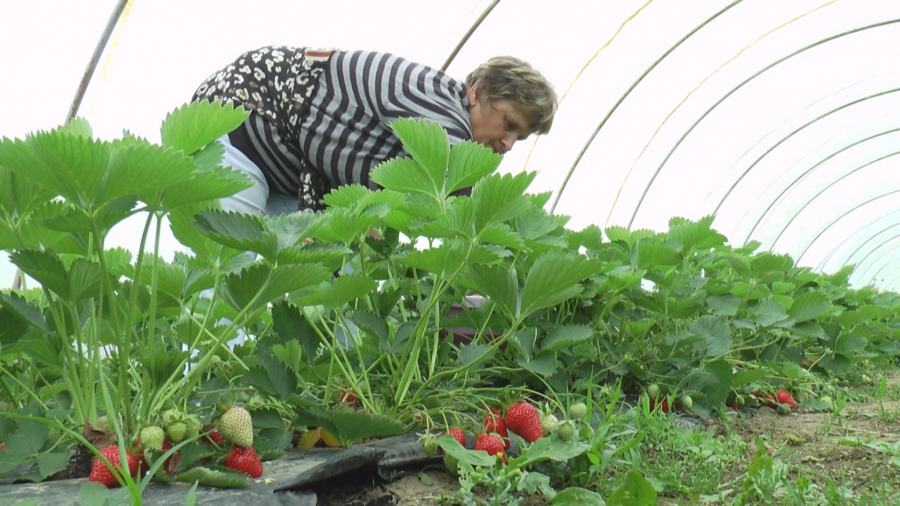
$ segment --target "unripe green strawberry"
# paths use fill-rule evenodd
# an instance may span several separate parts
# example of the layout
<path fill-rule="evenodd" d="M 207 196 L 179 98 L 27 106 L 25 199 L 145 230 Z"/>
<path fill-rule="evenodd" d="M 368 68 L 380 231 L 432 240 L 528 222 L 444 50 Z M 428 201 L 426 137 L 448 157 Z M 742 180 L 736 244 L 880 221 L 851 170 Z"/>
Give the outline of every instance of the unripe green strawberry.
<path fill-rule="evenodd" d="M 574 422 L 571 420 L 566 420 L 561 422 L 560 422 L 557 428 L 557 433 L 561 440 L 566 442 L 572 440 L 576 433 L 576 428 Z"/>
<path fill-rule="evenodd" d="M 141 445 L 156 452 L 160 452 L 162 451 L 165 435 L 163 429 L 157 426 L 149 426 L 142 429 L 140 435 Z"/>
<path fill-rule="evenodd" d="M 173 409 L 168 409 L 162 413 L 162 419 L 164 424 L 167 425 L 180 421 L 182 417 L 181 413 L 177 410 Z"/>
<path fill-rule="evenodd" d="M 743 395 L 737 395 L 736 398 L 736 402 L 738 405 L 739 406 L 745 406 L 746 404 L 746 400 Z"/>
<path fill-rule="evenodd" d="M 587 412 L 587 408 L 585 404 L 581 402 L 570 405 L 569 412 L 570 417 L 574 420 L 580 421 L 586 416 Z"/>
<path fill-rule="evenodd" d="M 190 415 L 186 417 L 184 422 L 186 426 L 186 438 L 194 438 L 198 436 L 202 427 L 202 425 L 198 418 L 194 415 Z"/>
<path fill-rule="evenodd" d="M 253 429 L 251 416 L 248 411 L 241 407 L 233 407 L 222 415 L 219 424 L 219 431 L 224 439 L 242 447 L 251 447 L 253 442 Z"/>
<path fill-rule="evenodd" d="M 542 429 L 544 436 L 548 436 L 557 428 L 559 423 L 557 418 L 554 414 L 547 413 L 542 415 L 540 420 Z"/>
<path fill-rule="evenodd" d="M 428 457 L 434 457 L 437 453 L 438 447 L 435 436 L 429 433 L 427 433 L 420 438 L 420 443 L 424 452 Z"/>
<path fill-rule="evenodd" d="M 109 431 L 110 425 L 108 416 L 105 415 L 98 417 L 96 427 L 99 430 L 104 432 Z"/>
<path fill-rule="evenodd" d="M 693 403 L 692 398 L 688 395 L 684 395 L 681 399 L 681 403 L 684 408 L 688 410 L 692 409 Z"/>
<path fill-rule="evenodd" d="M 187 429 L 187 425 L 183 422 L 176 422 L 167 426 L 166 432 L 173 443 L 178 443 L 184 439 Z"/>
<path fill-rule="evenodd" d="M 659 386 L 655 384 L 648 385 L 647 392 L 650 399 L 654 399 L 658 398 L 660 391 L 660 390 Z"/>
<path fill-rule="evenodd" d="M 834 410 L 834 405 L 832 400 L 829 395 L 828 397 L 827 395 L 821 397 L 820 400 L 826 404 L 827 404 L 829 410 Z"/>
<path fill-rule="evenodd" d="M 458 466 L 459 462 L 458 459 L 449 454 L 444 454 L 443 458 L 443 462 L 447 471 L 454 475 L 458 475 L 459 468 Z"/>
<path fill-rule="evenodd" d="M 791 409 L 790 405 L 783 403 L 779 403 L 781 404 L 778 404 L 776 412 L 780 415 L 788 415 L 791 413 Z"/>
<path fill-rule="evenodd" d="M 56 443 L 62 437 L 62 431 L 58 427 L 52 426 L 49 428 L 48 439 L 51 443 Z"/>

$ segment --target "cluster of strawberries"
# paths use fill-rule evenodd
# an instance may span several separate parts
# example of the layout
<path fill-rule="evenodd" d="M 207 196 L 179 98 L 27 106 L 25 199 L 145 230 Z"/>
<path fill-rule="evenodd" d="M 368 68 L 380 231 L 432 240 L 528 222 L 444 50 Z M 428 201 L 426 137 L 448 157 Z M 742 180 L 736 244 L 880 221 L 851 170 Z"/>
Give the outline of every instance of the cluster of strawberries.
<path fill-rule="evenodd" d="M 129 475 L 133 477 L 146 475 L 150 467 L 144 455 L 146 449 L 162 455 L 171 449 L 173 443 L 177 444 L 185 438 L 198 437 L 202 426 L 195 416 L 186 416 L 175 410 L 168 410 L 163 413 L 161 423 L 165 429 L 159 425 L 150 425 L 142 429 L 135 449 L 125 449 L 126 466 L 122 462 L 122 453 L 118 445 L 111 445 L 101 450 L 101 455 L 110 463 L 108 467 L 100 457 L 94 457 L 88 481 L 100 483 L 108 487 L 119 486 L 118 476 L 127 468 Z M 252 445 L 253 439 L 253 429 L 251 415 L 243 407 L 232 407 L 225 412 L 203 440 L 207 442 L 220 446 L 226 441 L 232 444 L 232 448 L 224 460 L 225 466 L 233 470 L 244 473 L 253 478 L 262 477 L 263 466 Z M 165 469 L 177 466 L 177 453 L 164 462 Z"/>

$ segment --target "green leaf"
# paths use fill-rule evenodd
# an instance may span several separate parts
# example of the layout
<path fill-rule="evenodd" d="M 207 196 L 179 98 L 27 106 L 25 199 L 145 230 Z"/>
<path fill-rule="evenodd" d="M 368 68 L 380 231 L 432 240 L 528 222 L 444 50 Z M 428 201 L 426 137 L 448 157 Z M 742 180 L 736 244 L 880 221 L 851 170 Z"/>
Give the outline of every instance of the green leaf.
<path fill-rule="evenodd" d="M 550 501 L 549 505 L 582 506 L 605 506 L 606 504 L 600 495 L 592 491 L 578 487 L 569 487 L 557 493 Z M 651 504 L 657 504 L 654 502 Z"/>
<path fill-rule="evenodd" d="M 566 462 L 571 459 L 579 456 L 590 450 L 591 445 L 585 442 L 575 440 L 565 441 L 555 437 L 545 437 L 539 439 L 532 444 L 520 450 L 520 456 L 512 460 L 511 464 L 522 466 L 529 465 L 549 460 L 559 462 Z"/>
<path fill-rule="evenodd" d="M 836 343 L 835 352 L 840 354 L 847 355 L 853 354 L 855 352 L 864 349 L 868 343 L 867 339 L 863 336 L 857 333 L 848 333 L 840 336 Z"/>
<path fill-rule="evenodd" d="M 178 475 L 175 480 L 191 483 L 199 483 L 206 486 L 221 488 L 234 488 L 242 486 L 249 480 L 249 476 L 240 472 L 224 469 L 212 469 L 205 467 L 195 467 L 187 471 Z"/>
<path fill-rule="evenodd" d="M 404 424 L 396 420 L 385 416 L 369 414 L 364 412 L 327 409 L 314 407 L 299 408 L 297 416 L 293 422 L 294 426 L 307 426 L 322 427 L 334 435 L 345 446 L 353 442 L 372 437 L 384 437 L 396 435 L 407 430 Z"/>
<path fill-rule="evenodd" d="M 28 329 L 28 325 L 25 320 L 20 318 L 11 311 L 0 305 L 0 350 L 7 351 L 22 338 Z"/>
<path fill-rule="evenodd" d="M 189 490 L 185 500 L 185 506 L 196 506 L 197 504 L 196 491 L 200 481 L 196 481 L 193 485 Z"/>
<path fill-rule="evenodd" d="M 505 313 L 512 318 L 516 318 L 518 310 L 518 286 L 517 275 L 514 267 L 490 266 L 479 264 L 470 264 L 469 268 L 470 274 L 478 286 L 478 291 L 486 295 Z"/>
<path fill-rule="evenodd" d="M 682 251 L 686 253 L 693 250 L 705 250 L 722 245 L 727 241 L 726 237 L 710 228 L 713 221 L 714 216 L 705 216 L 696 222 L 686 221 L 679 223 L 675 223 L 676 220 L 670 220 L 670 227 L 668 233 L 669 237 L 681 243 L 682 247 Z"/>
<path fill-rule="evenodd" d="M 797 322 L 802 322 L 815 319 L 827 313 L 831 308 L 831 302 L 826 295 L 820 292 L 808 292 L 797 297 L 794 301 L 790 309 L 789 316 Z"/>
<path fill-rule="evenodd" d="M 358 310 L 348 314 L 346 317 L 364 331 L 376 337 L 381 343 L 387 343 L 389 336 L 389 329 L 387 321 L 377 314 L 367 311 Z"/>
<path fill-rule="evenodd" d="M 732 340 L 732 336 L 730 328 L 727 322 L 716 316 L 702 316 L 691 323 L 689 327 L 690 332 L 695 336 L 703 338 L 703 346 L 701 347 L 699 343 L 695 343 L 695 347 L 704 349 L 707 357 L 720 355 L 725 353 L 731 348 Z"/>
<path fill-rule="evenodd" d="M 525 248 L 525 244 L 520 235 L 512 230 L 508 225 L 501 223 L 495 223 L 482 230 L 478 235 L 477 240 L 483 243 L 496 244 L 508 247 L 509 248 L 521 250 Z"/>
<path fill-rule="evenodd" d="M 192 173 L 190 178 L 179 182 L 168 187 L 163 195 L 162 206 L 167 209 L 172 210 L 186 204 L 218 200 L 235 194 L 252 186 L 253 182 L 245 173 L 229 168 L 215 167 L 210 169 L 198 170 Z"/>
<path fill-rule="evenodd" d="M 355 274 L 341 276 L 335 279 L 323 282 L 316 287 L 313 292 L 300 299 L 299 303 L 303 305 L 323 305 L 330 308 L 339 308 L 351 301 L 369 294 L 377 289 L 377 283 L 369 277 Z"/>
<path fill-rule="evenodd" d="M 448 276 L 460 269 L 465 259 L 465 252 L 460 244 L 455 242 L 446 242 L 437 247 L 412 251 L 403 257 L 398 259 L 411 267 L 422 270 L 432 272 L 441 276 Z"/>
<path fill-rule="evenodd" d="M 655 506 L 657 503 L 657 495 L 656 491 L 650 483 L 636 470 L 630 470 L 626 476 L 625 483 L 611 493 L 607 502 L 607 506 Z"/>
<path fill-rule="evenodd" d="M 437 196 L 441 196 L 450 155 L 449 137 L 446 130 L 439 124 L 423 119 L 412 119 L 400 118 L 395 122 L 391 124 L 391 128 L 415 161 L 419 163 L 426 171 L 434 189 L 431 194 Z"/>
<path fill-rule="evenodd" d="M 415 193 L 429 196 L 436 199 L 436 191 L 433 180 L 429 176 L 428 171 L 412 158 L 395 158 L 380 164 L 370 172 L 370 180 L 389 190 L 404 193 Z"/>
<path fill-rule="evenodd" d="M 496 457 L 488 454 L 483 451 L 468 450 L 464 447 L 450 435 L 446 434 L 441 436 L 436 439 L 437 444 L 448 454 L 458 459 L 461 463 L 463 462 L 473 466 L 492 467 L 496 462 Z"/>
<path fill-rule="evenodd" d="M 67 468 L 68 467 L 70 455 L 68 451 L 62 451 L 64 452 L 48 453 L 39 453 L 37 457 L 37 462 L 39 471 L 44 478 L 48 477 Z"/>
<path fill-rule="evenodd" d="M 711 409 L 722 405 L 726 400 L 732 387 L 732 371 L 730 366 L 726 361 L 721 360 L 708 363 L 702 370 L 696 371 L 689 376 L 691 388 L 703 393 L 705 396 L 702 403 L 707 407 Z"/>
<path fill-rule="evenodd" d="M 520 330 L 513 334 L 508 340 L 521 355 L 525 362 L 529 362 L 532 360 L 535 349 L 535 344 L 537 337 L 537 329 L 532 327 Z"/>
<path fill-rule="evenodd" d="M 518 215 L 527 210 L 530 205 L 529 201 L 522 196 L 536 175 L 536 172 L 522 172 L 515 175 L 502 175 L 494 174 L 483 179 L 474 187 L 471 197 L 475 207 L 475 229 L 479 232 L 494 223 L 505 221 Z"/>
<path fill-rule="evenodd" d="M 706 301 L 707 305 L 714 314 L 724 316 L 736 316 L 740 307 L 742 302 L 740 298 L 732 294 L 727 294 L 723 295 L 717 295 L 709 297 Z"/>
<path fill-rule="evenodd" d="M 455 145 L 450 149 L 448 173 L 445 185 L 445 196 L 455 191 L 472 186 L 485 177 L 493 173 L 502 161 L 502 157 L 484 146 L 473 141 L 464 141 Z"/>
<path fill-rule="evenodd" d="M 99 483 L 89 481 L 85 481 L 78 490 L 78 503 L 87 506 L 101 506 L 106 505 L 110 495 L 109 489 L 105 486 Z"/>
<path fill-rule="evenodd" d="M 552 376 L 558 370 L 559 366 L 556 351 L 541 351 L 532 361 L 526 361 L 521 357 L 516 361 L 521 367 L 531 372 L 540 376 L 547 377 Z"/>
<path fill-rule="evenodd" d="M 49 251 L 28 250 L 14 251 L 10 256 L 10 260 L 25 273 L 35 279 L 45 288 L 51 291 L 64 300 L 68 300 L 69 294 L 68 278 L 65 267 L 58 255 Z"/>
<path fill-rule="evenodd" d="M 206 99 L 183 105 L 167 115 L 161 127 L 161 137 L 163 145 L 185 153 L 191 155 L 203 147 L 237 128 L 250 114 L 241 106 L 236 109 L 232 103 L 211 102 Z"/>
<path fill-rule="evenodd" d="M 273 357 L 268 355 L 265 355 L 258 358 L 262 365 L 253 367 L 243 375 L 243 381 L 249 385 L 253 386 L 266 393 L 284 399 L 291 397 L 295 393 L 297 386 L 297 382 L 296 375 Z"/>
<path fill-rule="evenodd" d="M 218 243 L 242 251 L 251 251 L 259 254 L 266 258 L 274 259 L 277 255 L 277 241 L 274 235 L 267 232 L 263 219 L 259 216 L 242 213 L 207 210 L 196 214 L 195 226 L 208 237 Z"/>
<path fill-rule="evenodd" d="M 488 361 L 493 356 L 493 352 L 481 358 L 489 348 L 489 346 L 482 344 L 463 346 L 458 350 L 458 356 L 461 366 L 467 366 L 474 363 L 480 359 L 481 362 Z"/>
<path fill-rule="evenodd" d="M 543 255 L 537 259 L 526 277 L 522 293 L 521 314 L 523 316 L 539 309 L 557 304 L 578 294 L 581 290 L 580 282 L 598 273 L 601 268 L 600 262 L 574 253 L 552 252 Z"/>
<path fill-rule="evenodd" d="M 39 309 L 29 303 L 21 296 L 15 293 L 7 293 L 0 290 L 0 303 L 7 311 L 46 333 L 48 333 L 49 329 L 43 315 Z"/>
<path fill-rule="evenodd" d="M 72 264 L 68 273 L 68 283 L 70 290 L 68 296 L 68 300 L 76 303 L 85 299 L 99 297 L 101 290 L 101 283 L 104 273 L 99 263 L 83 258 L 77 258 Z"/>
<path fill-rule="evenodd" d="M 316 354 L 319 344 L 319 339 L 312 327 L 300 310 L 291 304 L 282 302 L 274 304 L 271 310 L 274 331 L 283 343 L 292 340 L 296 340 L 302 347 L 307 360 L 311 360 Z"/>
<path fill-rule="evenodd" d="M 652 240 L 642 240 L 635 244 L 636 267 L 639 269 L 652 269 L 661 266 L 671 266 L 680 264 L 683 258 L 680 250 L 670 243 L 657 242 Z"/>
<path fill-rule="evenodd" d="M 583 325 L 567 325 L 556 327 L 551 330 L 542 342 L 542 350 L 557 350 L 569 348 L 575 345 L 590 339 L 593 333 L 590 327 Z"/>
<path fill-rule="evenodd" d="M 102 189 L 98 194 L 97 203 L 110 202 L 127 195 L 135 195 L 144 201 L 153 203 L 158 192 L 189 179 L 195 170 L 193 160 L 181 153 L 165 149 L 148 143 L 143 145 L 136 145 L 121 149 L 114 150 L 111 154 L 109 166 Z"/>
<path fill-rule="evenodd" d="M 786 272 L 793 267 L 794 263 L 793 259 L 788 255 L 778 255 L 768 252 L 761 252 L 752 258 L 750 264 L 752 275 L 756 277 L 761 277 L 772 271 Z"/>
<path fill-rule="evenodd" d="M 39 132 L 29 137 L 29 145 L 42 162 L 25 169 L 37 179 L 39 184 L 56 192 L 75 205 L 83 207 L 98 204 L 97 199 L 104 187 L 104 179 L 109 168 L 111 148 L 109 144 L 59 130 L 48 132 Z M 0 153 L 0 163 L 21 174 L 22 166 L 7 164 Z"/>
<path fill-rule="evenodd" d="M 767 327 L 779 322 L 786 320 L 788 318 L 786 312 L 785 307 L 778 302 L 769 298 L 759 300 L 755 308 L 755 312 L 757 313 L 756 324 L 762 327 Z"/>
<path fill-rule="evenodd" d="M 321 240 L 343 244 L 349 244 L 359 239 L 376 226 L 380 218 L 376 216 L 358 212 L 354 210 L 343 208 L 330 208 L 318 216 L 319 220 L 310 232 L 311 237 Z"/>
<path fill-rule="evenodd" d="M 766 368 L 763 367 L 755 369 L 740 370 L 734 373 L 732 380 L 732 387 L 736 389 L 743 386 L 763 379 L 770 371 Z"/>

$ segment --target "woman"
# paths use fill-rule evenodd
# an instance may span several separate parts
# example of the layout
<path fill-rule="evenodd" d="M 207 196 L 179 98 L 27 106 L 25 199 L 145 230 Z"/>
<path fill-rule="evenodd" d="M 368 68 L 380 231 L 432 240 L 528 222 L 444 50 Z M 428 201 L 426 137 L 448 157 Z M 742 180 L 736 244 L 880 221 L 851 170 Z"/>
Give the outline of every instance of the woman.
<path fill-rule="evenodd" d="M 438 70 L 383 52 L 327 50 L 273 46 L 246 53 L 207 79 L 196 91 L 192 100 L 232 102 L 251 111 L 250 117 L 238 128 L 220 139 L 226 150 L 223 163 L 249 174 L 256 182 L 255 186 L 221 202 L 224 209 L 252 213 L 278 214 L 325 207 L 321 199 L 331 188 L 355 182 L 377 190 L 377 185 L 369 180 L 369 171 L 387 159 L 407 154 L 389 126 L 399 118 L 423 118 L 440 124 L 447 130 L 451 145 L 470 138 L 501 154 L 511 149 L 517 140 L 550 130 L 558 99 L 550 83 L 527 63 L 512 57 L 492 58 L 469 74 L 463 83 Z"/>

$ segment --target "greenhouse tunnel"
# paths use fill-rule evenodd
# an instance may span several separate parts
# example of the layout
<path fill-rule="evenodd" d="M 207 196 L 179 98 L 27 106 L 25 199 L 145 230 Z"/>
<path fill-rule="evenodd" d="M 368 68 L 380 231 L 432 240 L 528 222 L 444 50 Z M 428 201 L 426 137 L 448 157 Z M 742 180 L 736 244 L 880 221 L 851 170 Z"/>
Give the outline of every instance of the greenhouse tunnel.
<path fill-rule="evenodd" d="M 266 21 L 247 23 L 243 3 L 229 1 L 95 0 L 90 2 L 36 1 L 3 3 L 0 14 L 9 21 L 2 34 L 5 110 L 0 119 L 0 135 L 14 139 L 64 122 L 83 81 L 86 85 L 77 109 L 100 139 L 118 138 L 124 130 L 159 143 L 159 126 L 167 113 L 186 102 L 200 82 L 238 54 L 268 44 L 388 51 L 447 71 L 460 79 L 489 56 L 508 54 L 527 60 L 549 78 L 561 98 L 551 133 L 529 138 L 503 159 L 501 172 L 537 171 L 530 193 L 553 192 L 547 207 L 570 218 L 568 229 L 618 226 L 665 231 L 671 217 L 694 219 L 715 214 L 714 226 L 734 247 L 758 240 L 762 249 L 791 255 L 799 265 L 828 273 L 856 264 L 851 284 L 895 291 L 900 287 L 900 150 L 900 77 L 893 48 L 900 46 L 900 2 L 880 0 L 693 0 L 689 3 L 673 0 L 544 1 L 530 0 L 466 0 L 449 3 L 409 0 L 307 2 L 262 0 L 252 6 Z M 109 246 L 138 247 L 126 222 Z M 0 260 L 0 286 L 11 286 L 15 269 L 5 257 Z M 97 67 L 91 74 L 84 71 L 98 47 Z M 173 238 L 167 239 L 168 255 L 180 246 Z"/>

